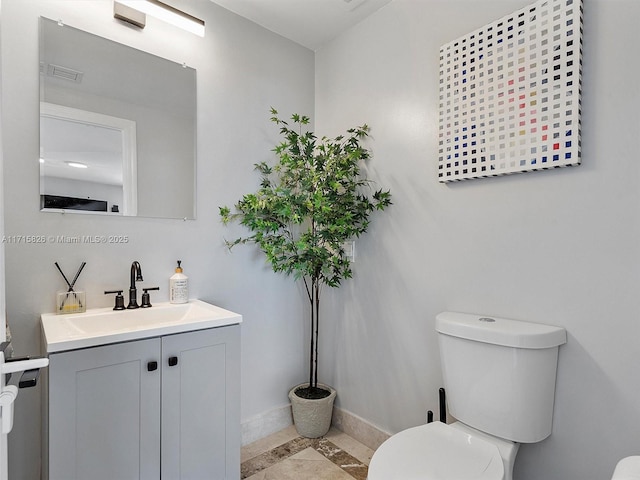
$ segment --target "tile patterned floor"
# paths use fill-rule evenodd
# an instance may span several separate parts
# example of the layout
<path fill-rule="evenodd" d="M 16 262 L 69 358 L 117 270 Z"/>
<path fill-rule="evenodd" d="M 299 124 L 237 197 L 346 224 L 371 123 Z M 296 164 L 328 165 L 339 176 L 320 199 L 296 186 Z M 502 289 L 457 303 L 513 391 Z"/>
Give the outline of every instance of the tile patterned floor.
<path fill-rule="evenodd" d="M 252 480 L 366 480 L 368 467 L 373 451 L 340 431 L 332 428 L 325 437 L 317 439 L 307 439 L 299 436 L 293 426 L 275 434 L 246 446 L 242 450 L 241 479 Z"/>

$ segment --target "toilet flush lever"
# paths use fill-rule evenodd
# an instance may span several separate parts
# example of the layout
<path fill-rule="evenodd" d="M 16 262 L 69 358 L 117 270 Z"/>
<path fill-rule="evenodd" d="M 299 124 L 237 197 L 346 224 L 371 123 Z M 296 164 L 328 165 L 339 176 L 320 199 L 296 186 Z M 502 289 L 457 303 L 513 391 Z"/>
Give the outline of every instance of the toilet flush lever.
<path fill-rule="evenodd" d="M 494 323 L 496 320 L 494 318 L 488 317 L 482 317 L 478 319 L 480 320 L 478 321 L 488 323 Z"/>

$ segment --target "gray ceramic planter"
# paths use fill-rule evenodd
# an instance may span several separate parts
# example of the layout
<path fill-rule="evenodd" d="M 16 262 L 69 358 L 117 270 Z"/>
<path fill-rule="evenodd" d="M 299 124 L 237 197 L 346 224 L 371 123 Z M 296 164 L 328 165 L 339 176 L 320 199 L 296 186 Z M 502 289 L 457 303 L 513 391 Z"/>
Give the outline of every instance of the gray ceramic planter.
<path fill-rule="evenodd" d="M 336 392 L 332 387 L 322 384 L 318 384 L 318 386 L 331 392 L 329 396 L 321 399 L 306 399 L 298 397 L 295 393 L 296 389 L 309 385 L 306 383 L 293 387 L 289 393 L 289 398 L 291 402 L 294 421 L 294 424 L 299 435 L 308 438 L 317 438 L 326 434 L 330 428 L 332 416 L 333 404 L 336 396 Z"/>

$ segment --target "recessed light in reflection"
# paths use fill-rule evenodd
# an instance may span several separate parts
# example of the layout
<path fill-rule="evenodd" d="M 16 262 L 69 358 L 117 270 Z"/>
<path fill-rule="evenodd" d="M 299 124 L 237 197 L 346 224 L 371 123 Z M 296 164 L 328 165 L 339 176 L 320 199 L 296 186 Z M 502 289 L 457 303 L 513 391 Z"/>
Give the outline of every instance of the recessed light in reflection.
<path fill-rule="evenodd" d="M 89 167 L 86 164 L 78 162 L 65 162 L 68 166 L 76 168 L 80 168 L 85 169 Z"/>

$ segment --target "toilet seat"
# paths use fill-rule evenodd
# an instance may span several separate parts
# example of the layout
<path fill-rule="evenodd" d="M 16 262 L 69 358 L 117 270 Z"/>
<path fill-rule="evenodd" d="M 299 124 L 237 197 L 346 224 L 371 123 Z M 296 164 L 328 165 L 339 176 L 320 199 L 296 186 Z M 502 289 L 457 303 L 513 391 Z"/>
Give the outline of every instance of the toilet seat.
<path fill-rule="evenodd" d="M 367 480 L 501 480 L 505 477 L 503 461 L 497 446 L 484 439 L 472 435 L 457 428 L 438 422 L 428 424 L 408 429 L 390 437 L 376 451 L 370 463 Z"/>

